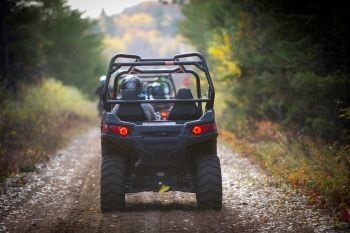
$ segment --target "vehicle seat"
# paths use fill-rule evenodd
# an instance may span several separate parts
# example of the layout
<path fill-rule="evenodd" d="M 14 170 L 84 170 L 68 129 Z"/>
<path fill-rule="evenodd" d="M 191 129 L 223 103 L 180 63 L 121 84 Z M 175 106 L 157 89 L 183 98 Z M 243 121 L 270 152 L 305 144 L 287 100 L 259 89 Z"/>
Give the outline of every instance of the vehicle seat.
<path fill-rule="evenodd" d="M 143 109 L 140 103 L 131 103 L 129 104 L 121 104 L 119 105 L 119 109 L 116 115 L 120 120 L 127 121 L 147 121 L 147 118 Z M 121 101 L 122 100 L 138 100 L 140 99 L 137 94 L 134 90 L 125 90 L 122 95 Z"/>
<path fill-rule="evenodd" d="M 201 114 L 200 115 L 200 110 L 196 104 L 195 102 L 176 102 L 171 109 L 167 118 L 169 120 L 194 120 L 199 118 Z M 177 93 L 175 97 L 175 99 L 193 99 L 193 96 L 189 88 L 180 88 Z"/>

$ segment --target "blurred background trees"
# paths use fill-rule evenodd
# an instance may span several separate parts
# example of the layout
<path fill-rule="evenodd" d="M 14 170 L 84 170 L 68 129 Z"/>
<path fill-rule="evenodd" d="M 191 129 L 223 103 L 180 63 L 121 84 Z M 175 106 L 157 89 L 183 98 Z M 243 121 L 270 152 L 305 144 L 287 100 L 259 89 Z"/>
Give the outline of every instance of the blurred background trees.
<path fill-rule="evenodd" d="M 251 1 L 227 0 L 219 1 L 209 0 L 205 1 L 194 0 L 183 6 L 183 12 L 186 18 L 181 25 L 182 32 L 193 44 L 210 58 L 214 69 L 213 76 L 217 78 L 217 83 L 221 93 L 228 96 L 224 114 L 235 117 L 228 117 L 225 126 L 238 132 L 243 130 L 250 119 L 266 119 L 281 123 L 286 126 L 295 127 L 301 132 L 305 132 L 328 139 L 335 139 L 343 136 L 349 128 L 350 80 L 349 75 L 350 69 L 350 16 L 346 7 L 338 1 L 330 3 L 320 3 L 316 1 L 306 1 L 300 4 L 293 1 Z"/>
<path fill-rule="evenodd" d="M 222 126 L 243 135 L 250 131 L 254 121 L 265 120 L 276 122 L 289 129 L 294 129 L 297 133 L 319 136 L 327 140 L 348 141 L 350 102 L 349 56 L 350 33 L 348 8 L 339 1 L 328 4 L 310 0 L 303 2 L 269 0 L 265 1 L 213 0 L 170 1 L 166 6 L 156 2 L 145 2 L 127 9 L 117 15 L 107 15 L 103 10 L 96 20 L 81 17 L 81 12 L 70 9 L 65 0 L 2 0 L 0 4 L 0 84 L 2 89 L 16 92 L 19 83 L 37 83 L 43 79 L 52 77 L 68 85 L 73 85 L 92 98 L 100 75 L 105 74 L 110 57 L 117 52 L 135 53 L 145 57 L 164 57 L 185 51 L 184 36 L 196 49 L 205 54 L 209 61 L 217 89 L 217 97 L 218 116 L 222 118 Z M 182 4 L 182 12 L 178 5 L 170 4 L 176 2 Z M 180 20 L 180 32 L 177 26 Z"/>
<path fill-rule="evenodd" d="M 107 68 L 100 54 L 102 50 L 102 45 L 101 38 L 96 34 L 92 33 L 91 28 L 94 24 L 90 19 L 82 19 L 79 11 L 72 10 L 67 6 L 63 0 L 41 0 L 29 1 L 3 0 L 0 4 L 1 8 L 0 27 L 1 48 L 0 79 L 6 89 L 16 90 L 18 82 L 34 83 L 45 77 L 50 76 L 62 81 L 65 84 L 74 85 L 87 93 L 92 93 L 98 82 L 97 77 Z"/>
<path fill-rule="evenodd" d="M 107 16 L 103 10 L 97 20 L 98 22 L 94 30 L 104 36 L 104 56 L 109 60 L 116 52 L 125 53 L 137 54 L 143 57 L 171 57 L 175 54 L 180 53 L 182 40 L 177 25 L 179 20 L 183 17 L 179 5 L 167 5 L 165 6 L 157 2 L 144 2 L 135 6 L 125 9 L 121 14 Z"/>
<path fill-rule="evenodd" d="M 0 4 L 0 36 L 1 44 L 0 75 L 1 85 L 4 89 L 15 91 L 19 82 L 35 83 L 46 77 L 53 77 L 68 85 L 73 85 L 91 96 L 98 82 L 98 77 L 105 73 L 109 58 L 117 52 L 126 52 L 139 54 L 146 57 L 159 56 L 171 56 L 182 51 L 184 41 L 177 28 L 178 21 L 182 20 L 180 26 L 181 34 L 187 38 L 197 50 L 205 54 L 210 61 L 218 89 L 218 100 L 225 96 L 226 102 L 217 102 L 220 108 L 219 115 L 232 116 L 224 118 L 223 126 L 241 133 L 249 130 L 247 126 L 251 120 L 272 120 L 300 132 L 322 137 L 328 140 L 345 139 L 349 128 L 350 81 L 349 76 L 350 17 L 345 5 L 337 1 L 331 4 L 321 3 L 310 0 L 298 5 L 293 1 L 284 1 L 270 0 L 266 1 L 212 0 L 203 1 L 195 0 L 183 2 L 182 13 L 178 6 L 170 4 L 165 6 L 157 2 L 146 2 L 124 10 L 121 14 L 107 16 L 103 10 L 97 21 L 81 17 L 81 12 L 69 8 L 64 0 L 41 0 L 27 1 L 3 0 Z"/>
<path fill-rule="evenodd" d="M 72 128 L 79 128 L 83 123 L 95 121 L 97 115 L 95 105 L 86 99 L 94 96 L 94 90 L 99 82 L 98 78 L 104 73 L 107 67 L 101 54 L 102 48 L 102 37 L 92 32 L 92 28 L 95 24 L 92 20 L 81 18 L 81 13 L 70 9 L 63 0 L 1 0 L 0 5 L 0 127 L 0 185 L 3 178 L 18 171 L 35 171 L 35 164 L 39 161 L 43 162 L 48 156 L 48 154 L 60 146 Z"/>
<path fill-rule="evenodd" d="M 220 1 L 210 0 L 192 0 L 181 7 L 185 17 L 181 24 L 181 33 L 210 60 L 211 71 L 217 91 L 216 110 L 223 138 L 227 135 L 235 150 L 251 158 L 265 170 L 283 183 L 288 183 L 293 187 L 307 192 L 311 202 L 334 207 L 337 211 L 350 204 L 350 120 L 350 19 L 349 8 L 339 0 L 325 3 L 312 0 L 302 1 L 280 0 L 224 0 Z M 349 221 L 340 216 L 341 221 Z"/>

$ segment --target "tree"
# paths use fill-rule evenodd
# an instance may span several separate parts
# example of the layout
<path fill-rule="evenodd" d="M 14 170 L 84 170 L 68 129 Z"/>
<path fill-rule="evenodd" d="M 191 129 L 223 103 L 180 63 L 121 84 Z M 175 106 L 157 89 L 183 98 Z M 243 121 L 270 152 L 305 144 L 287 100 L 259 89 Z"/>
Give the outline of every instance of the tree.
<path fill-rule="evenodd" d="M 347 7 L 337 1 L 332 5 L 324 4 L 310 0 L 301 5 L 291 1 L 270 0 L 266 1 L 253 1 L 227 0 L 219 1 L 209 0 L 203 1 L 193 0 L 182 9 L 186 18 L 182 25 L 182 33 L 195 45 L 210 57 L 211 64 L 217 68 L 218 86 L 224 83 L 225 89 L 221 89 L 225 96 L 231 96 L 228 102 L 226 111 L 233 115 L 237 113 L 244 113 L 244 119 L 267 119 L 279 122 L 288 126 L 296 126 L 301 130 L 330 139 L 340 136 L 349 126 L 349 121 L 339 118 L 344 109 L 348 109 L 350 104 L 350 81 L 349 77 L 350 43 L 350 22 Z M 230 52 L 224 54 L 216 53 L 220 47 L 224 46 L 228 38 L 230 42 L 225 48 L 229 48 Z M 228 69 L 228 59 L 239 67 L 240 73 L 235 69 Z M 230 121 L 229 127 L 234 126 L 234 122 Z"/>
<path fill-rule="evenodd" d="M 40 20 L 39 15 L 39 8 L 35 5 L 28 5 L 23 1 L 5 0 L 0 2 L 1 16 L 0 15 L 1 31 L 1 62 L 0 66 L 1 70 L 1 78 L 6 88 L 14 90 L 16 82 L 20 81 L 33 81 L 40 74 L 40 70 L 43 59 L 40 47 L 40 33 L 38 33 L 38 28 L 33 26 L 39 24 Z"/>
<path fill-rule="evenodd" d="M 100 53 L 102 44 L 101 38 L 91 32 L 94 23 L 87 19 L 81 19 L 81 13 L 75 10 L 70 10 L 64 0 L 41 0 L 27 1 L 3 0 L 1 4 L 0 28 L 1 48 L 0 52 L 1 56 L 1 62 L 0 66 L 1 72 L 0 77 L 5 88 L 15 90 L 17 82 L 33 82 L 49 76 L 62 80 L 65 84 L 74 85 L 84 91 L 93 95 L 93 91 L 98 83 L 98 79 L 105 70 Z"/>
<path fill-rule="evenodd" d="M 92 93 L 98 83 L 98 79 L 105 71 L 107 67 L 103 66 L 101 54 L 102 48 L 101 38 L 97 35 L 91 33 L 91 29 L 95 24 L 86 19 L 81 19 L 81 13 L 76 10 L 72 11 L 66 5 L 60 5 L 51 12 L 50 17 L 42 21 L 42 28 L 44 43 L 43 50 L 46 57 L 46 71 L 48 75 L 55 77 L 67 84 L 76 86 L 87 93 Z"/>

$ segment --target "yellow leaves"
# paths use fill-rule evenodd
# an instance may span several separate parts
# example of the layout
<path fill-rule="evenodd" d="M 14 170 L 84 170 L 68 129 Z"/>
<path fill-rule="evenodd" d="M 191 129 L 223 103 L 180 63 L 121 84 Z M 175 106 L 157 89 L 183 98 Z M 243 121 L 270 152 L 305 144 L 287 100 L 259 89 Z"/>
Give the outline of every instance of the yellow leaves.
<path fill-rule="evenodd" d="M 232 48 L 231 48 L 229 35 L 228 34 L 224 34 L 220 37 L 219 35 L 214 35 L 214 41 L 213 41 L 211 46 L 208 47 L 208 50 L 209 54 L 218 59 L 220 59 L 223 57 L 231 57 Z"/>
<path fill-rule="evenodd" d="M 103 41 L 104 47 L 103 53 L 107 60 L 117 53 L 136 53 L 142 56 L 167 57 L 179 53 L 181 39 L 178 35 L 170 36 L 165 36 L 159 27 L 159 25 L 168 24 L 171 17 L 169 19 L 165 17 L 162 22 L 156 22 L 157 18 L 147 13 L 135 13 L 131 14 L 123 14 L 113 18 L 113 24 L 116 28 L 115 36 L 106 36 Z"/>
<path fill-rule="evenodd" d="M 62 133 L 74 124 L 87 120 L 95 120 L 97 115 L 96 107 L 94 103 L 87 101 L 81 93 L 76 88 L 64 86 L 62 83 L 53 79 L 45 79 L 40 84 L 20 86 L 17 98 L 6 99 L 6 102 L 1 105 L 0 122 L 0 128 L 3 140 L 0 144 L 0 157 L 4 158 L 3 163 L 0 167 L 0 175 L 7 174 L 17 169 L 24 171 L 31 171 L 34 163 L 44 158 L 45 155 L 57 146 L 62 139 Z"/>
<path fill-rule="evenodd" d="M 290 184 L 291 184 L 293 188 L 296 188 L 298 183 L 298 180 L 295 175 L 290 174 L 288 177 L 288 180 Z"/>
<path fill-rule="evenodd" d="M 241 74 L 241 70 L 238 65 L 238 63 L 233 57 L 234 52 L 231 45 L 229 33 L 224 32 L 220 35 L 215 33 L 210 44 L 208 47 L 208 52 L 210 56 L 216 60 L 216 62 L 217 66 L 214 68 L 214 72 L 217 73 L 223 77 L 227 76 L 228 75 L 236 77 L 239 77 Z"/>
<path fill-rule="evenodd" d="M 209 54 L 215 58 L 217 58 L 217 59 L 225 56 L 225 51 L 220 47 L 216 47 L 212 46 L 208 48 L 208 50 Z"/>
<path fill-rule="evenodd" d="M 104 36 L 103 43 L 104 49 L 103 53 L 106 58 L 110 58 L 111 57 L 115 54 L 118 53 L 122 53 L 126 52 L 126 41 L 128 41 L 132 39 L 130 38 L 126 38 L 125 36 L 122 38 L 118 37 L 114 37 L 106 36 L 105 38 Z"/>
<path fill-rule="evenodd" d="M 220 138 L 229 143 L 237 152 L 244 153 L 244 148 L 255 147 L 247 154 L 251 157 L 270 174 L 279 179 L 284 183 L 287 182 L 294 188 L 307 190 L 310 203 L 326 203 L 335 206 L 349 197 L 350 189 L 350 171 L 348 167 L 350 147 L 348 145 L 340 147 L 335 150 L 332 145 L 303 136 L 302 138 L 296 138 L 295 135 L 278 130 L 272 137 L 261 137 L 259 131 L 264 130 L 274 130 L 274 125 L 265 122 L 256 125 L 258 130 L 251 137 L 239 138 L 229 132 L 220 130 Z M 348 212 L 344 211 L 345 220 L 348 215 L 350 220 L 350 208 Z M 347 209 L 343 205 L 342 209 Z M 266 132 L 267 136 L 271 133 Z"/>
<path fill-rule="evenodd" d="M 159 191 L 157 192 L 162 193 L 166 192 L 170 190 L 170 186 L 164 185 L 162 185 L 159 190 Z"/>
<path fill-rule="evenodd" d="M 20 88 L 20 99 L 17 101 L 13 101 L 6 106 L 6 113 L 8 118 L 15 119 L 20 122 L 35 122 L 38 126 L 42 126 L 44 121 L 45 123 L 48 117 L 54 116 L 54 122 L 65 119 L 67 115 L 72 115 L 79 116 L 85 119 L 92 119 L 95 113 L 95 105 L 85 100 L 83 95 L 75 88 L 65 86 L 60 82 L 53 79 L 47 79 L 38 85 L 24 86 Z M 13 134 L 16 134 L 15 130 Z"/>
<path fill-rule="evenodd" d="M 11 130 L 13 131 L 10 131 L 9 136 L 11 137 L 15 137 L 17 134 L 15 130 Z"/>
<path fill-rule="evenodd" d="M 300 186 L 302 187 L 303 186 L 307 183 L 306 182 L 310 180 L 310 175 L 306 172 L 310 170 L 310 166 L 309 168 L 305 161 L 300 161 L 300 164 L 298 168 L 297 168 L 289 174 L 287 178 L 290 184 L 293 188 L 296 188 Z"/>
<path fill-rule="evenodd" d="M 151 29 L 155 27 L 155 20 L 150 14 L 144 13 L 138 13 L 134 14 L 130 14 L 132 15 L 126 14 L 114 19 L 114 23 L 123 29 L 128 30 L 135 28 L 139 28 L 141 27 L 145 29 Z"/>

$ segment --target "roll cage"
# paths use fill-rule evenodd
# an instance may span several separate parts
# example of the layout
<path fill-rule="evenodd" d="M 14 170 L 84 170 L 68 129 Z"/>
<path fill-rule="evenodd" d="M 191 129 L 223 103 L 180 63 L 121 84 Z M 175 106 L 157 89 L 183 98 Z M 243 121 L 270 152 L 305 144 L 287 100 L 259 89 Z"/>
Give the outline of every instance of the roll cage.
<path fill-rule="evenodd" d="M 106 81 L 103 90 L 103 107 L 105 111 L 110 111 L 114 104 L 135 103 L 165 103 L 188 102 L 194 102 L 198 103 L 200 109 L 202 109 L 202 103 L 206 102 L 206 110 L 213 109 L 215 96 L 215 92 L 212 80 L 208 68 L 207 64 L 203 55 L 195 52 L 196 53 L 188 53 L 175 55 L 173 58 L 160 58 L 154 59 L 142 58 L 138 55 L 126 54 L 117 54 L 113 56 L 110 62 L 106 77 Z M 121 100 L 116 98 L 117 87 L 119 78 L 127 74 L 171 74 L 174 73 L 188 73 L 193 75 L 196 80 L 196 90 L 197 98 L 191 99 L 180 99 L 172 98 L 174 99 L 130 100 Z M 197 68 L 204 73 L 208 84 L 208 94 L 206 98 L 202 98 L 200 78 L 197 72 L 192 68 Z M 113 90 L 115 91 L 111 97 L 108 87 L 112 74 L 119 71 L 115 77 Z M 120 61 L 123 59 L 135 59 L 131 61 Z M 143 69 L 138 67 L 152 67 L 149 69 Z M 175 68 L 169 68 L 169 66 L 178 66 Z M 159 67 L 165 67 L 160 70 Z"/>

